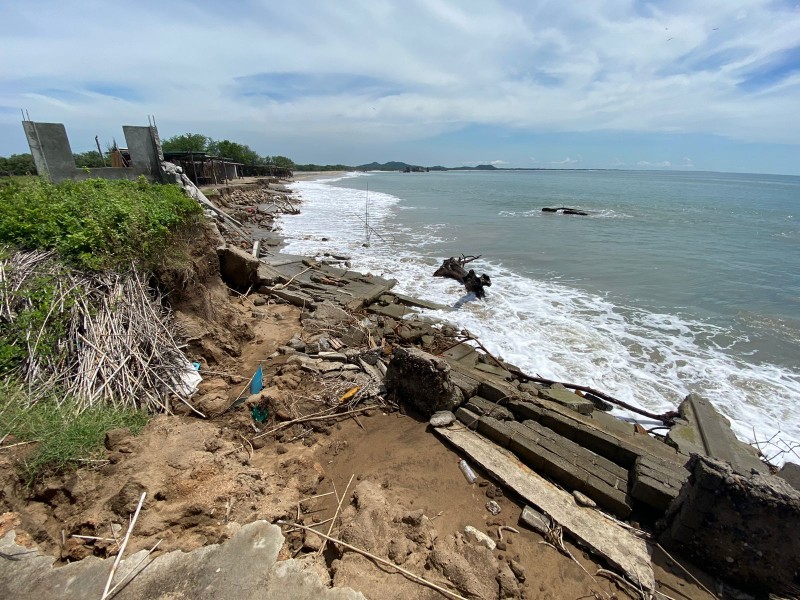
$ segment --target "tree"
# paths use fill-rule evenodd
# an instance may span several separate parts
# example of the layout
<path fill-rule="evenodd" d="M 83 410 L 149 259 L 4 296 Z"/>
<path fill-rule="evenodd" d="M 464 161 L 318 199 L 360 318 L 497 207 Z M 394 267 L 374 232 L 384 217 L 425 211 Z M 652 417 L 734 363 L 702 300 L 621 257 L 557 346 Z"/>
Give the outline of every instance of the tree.
<path fill-rule="evenodd" d="M 23 154 L 15 154 L 8 157 L 0 157 L 0 175 L 15 175 L 19 176 L 28 175 L 32 175 L 37 173 L 35 165 L 31 154 L 27 153 Z"/>
<path fill-rule="evenodd" d="M 210 141 L 208 148 L 209 154 L 231 159 L 231 160 L 247 165 L 255 165 L 263 163 L 263 159 L 253 150 L 249 146 L 225 140 L 219 141 Z"/>
<path fill-rule="evenodd" d="M 278 155 L 276 156 L 268 157 L 267 162 L 275 166 L 284 168 L 293 169 L 295 165 L 293 161 L 289 158 L 282 156 Z"/>
<path fill-rule="evenodd" d="M 108 166 L 103 160 L 98 151 L 89 151 L 73 155 L 75 160 L 76 165 L 78 168 L 82 168 L 86 167 L 93 168 Z"/>
<path fill-rule="evenodd" d="M 212 140 L 207 136 L 200 134 L 185 133 L 181 135 L 176 135 L 162 141 L 162 151 L 167 152 L 206 152 Z"/>

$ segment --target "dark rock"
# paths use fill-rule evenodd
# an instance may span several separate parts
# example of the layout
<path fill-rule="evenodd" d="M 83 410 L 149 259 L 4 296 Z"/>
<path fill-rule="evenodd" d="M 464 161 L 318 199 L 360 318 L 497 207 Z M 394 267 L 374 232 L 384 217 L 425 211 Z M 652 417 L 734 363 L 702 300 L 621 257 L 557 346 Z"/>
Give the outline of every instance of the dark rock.
<path fill-rule="evenodd" d="M 800 580 L 800 537 L 787 532 L 800 530 L 800 493 L 780 478 L 772 475 L 754 474 L 748 477 L 737 475 L 728 463 L 696 455 L 689 464 L 691 476 L 659 525 L 661 543 L 676 550 L 709 573 L 726 580 L 747 591 L 758 593 L 795 594 Z"/>
<path fill-rule="evenodd" d="M 463 392 L 450 380 L 450 368 L 445 360 L 413 348 L 396 348 L 387 370 L 385 383 L 388 391 L 394 395 L 404 405 L 412 408 L 429 417 L 438 411 L 445 410 L 453 411 L 463 400 Z"/>
<path fill-rule="evenodd" d="M 794 463 L 786 462 L 777 475 L 786 481 L 796 489 L 800 490 L 800 465 Z"/>

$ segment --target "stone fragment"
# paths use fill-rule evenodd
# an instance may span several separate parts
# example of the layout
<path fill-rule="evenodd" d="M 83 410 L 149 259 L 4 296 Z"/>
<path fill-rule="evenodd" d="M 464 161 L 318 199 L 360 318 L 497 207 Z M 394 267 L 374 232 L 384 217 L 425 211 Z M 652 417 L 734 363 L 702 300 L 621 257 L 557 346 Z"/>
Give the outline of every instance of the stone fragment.
<path fill-rule="evenodd" d="M 579 491 L 575 490 L 577 491 L 573 491 L 573 496 L 575 500 L 578 505 L 590 508 L 596 508 L 597 505 L 595 501 Z"/>
<path fill-rule="evenodd" d="M 486 503 L 485 507 L 492 515 L 496 515 L 500 514 L 501 510 L 502 510 L 499 504 L 495 500 L 491 500 Z"/>
<path fill-rule="evenodd" d="M 474 526 L 467 525 L 464 529 L 464 533 L 469 540 L 490 550 L 494 550 L 496 547 L 496 543 L 486 534 L 478 530 Z"/>
<path fill-rule="evenodd" d="M 444 427 L 449 425 L 456 420 L 455 415 L 450 411 L 438 411 L 433 414 L 428 423 L 433 427 Z"/>

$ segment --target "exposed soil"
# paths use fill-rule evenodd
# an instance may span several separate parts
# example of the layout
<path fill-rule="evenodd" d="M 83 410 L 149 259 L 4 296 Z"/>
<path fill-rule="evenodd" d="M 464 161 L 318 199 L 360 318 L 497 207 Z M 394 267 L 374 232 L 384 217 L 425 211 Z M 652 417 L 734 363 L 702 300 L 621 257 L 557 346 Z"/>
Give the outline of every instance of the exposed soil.
<path fill-rule="evenodd" d="M 109 433 L 106 461 L 87 464 L 70 473 L 46 478 L 29 489 L 20 481 L 15 464 L 33 449 L 25 446 L 1 452 L 0 456 L 0 533 L 10 528 L 25 533 L 17 540 L 34 544 L 65 561 L 115 553 L 142 492 L 148 495 L 125 554 L 149 548 L 163 538 L 159 551 L 188 550 L 229 538 L 240 525 L 257 519 L 297 521 L 310 525 L 333 517 L 338 507 L 335 494 L 309 499 L 335 490 L 341 495 L 353 476 L 331 534 L 387 559 L 439 584 L 457 588 L 469 598 L 555 598 L 629 597 L 612 583 L 594 575 L 599 566 L 580 549 L 564 541 L 580 566 L 543 542 L 542 537 L 518 524 L 522 505 L 482 477 L 470 486 L 456 465 L 460 457 L 426 429 L 428 425 L 409 415 L 375 409 L 357 417 L 294 426 L 251 442 L 255 427 L 264 428 L 251 417 L 252 401 L 232 406 L 247 388 L 249 378 L 261 363 L 273 412 L 277 406 L 290 418 L 320 410 L 319 397 L 332 383 L 300 370 L 284 347 L 294 336 L 303 334 L 298 308 L 272 304 L 256 294 L 244 298 L 221 283 L 215 249 L 219 239 L 211 228 L 194 250 L 192 264 L 159 274 L 162 282 L 182 289 L 171 297 L 176 319 L 186 333 L 191 357 L 201 362 L 204 380 L 193 405 L 211 418 L 204 420 L 188 415 L 156 416 L 137 437 L 121 430 Z M 309 566 L 337 585 L 353 587 L 371 598 L 442 598 L 439 594 L 350 551 L 342 553 L 330 547 L 318 556 L 319 539 L 289 530 L 282 557 L 308 555 Z M 674 598 L 706 598 L 705 592 L 681 578 L 679 569 L 664 557 L 656 557 L 656 576 L 666 594 Z M 510 525 L 520 532 L 503 531 L 503 540 L 493 552 L 465 538 L 463 531 L 470 524 L 498 542 L 498 526 Z M 496 517 L 485 506 L 491 498 L 502 508 Z M 75 535 L 94 536 L 102 540 L 71 537 Z M 327 533 L 329 523 L 317 528 Z"/>

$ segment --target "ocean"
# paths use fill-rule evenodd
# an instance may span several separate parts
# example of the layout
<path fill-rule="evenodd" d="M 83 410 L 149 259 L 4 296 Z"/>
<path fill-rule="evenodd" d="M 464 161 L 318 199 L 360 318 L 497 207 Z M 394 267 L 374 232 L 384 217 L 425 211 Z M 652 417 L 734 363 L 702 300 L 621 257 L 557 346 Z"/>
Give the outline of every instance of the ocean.
<path fill-rule="evenodd" d="M 469 266 L 493 279 L 485 300 L 470 302 L 451 312 L 433 313 L 475 333 L 489 350 L 534 375 L 596 387 L 620 399 L 657 412 L 676 407 L 690 391 L 705 395 L 729 420 L 741 440 L 758 443 L 772 462 L 800 462 L 800 451 L 790 445 L 800 443 L 800 177 L 697 172 L 565 171 L 462 171 L 415 173 L 367 173 L 291 185 L 304 198 L 301 215 L 282 218 L 282 229 L 289 242 L 285 252 L 321 256 L 327 253 L 350 256 L 352 268 L 398 279 L 396 291 L 453 306 L 465 293 L 455 281 L 431 277 L 443 258 L 462 254 L 481 256 Z M 588 211 L 588 217 L 543 213 L 543 207 L 568 206 Z"/>

